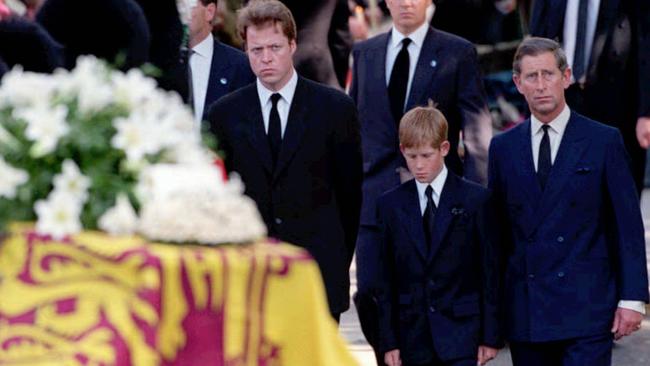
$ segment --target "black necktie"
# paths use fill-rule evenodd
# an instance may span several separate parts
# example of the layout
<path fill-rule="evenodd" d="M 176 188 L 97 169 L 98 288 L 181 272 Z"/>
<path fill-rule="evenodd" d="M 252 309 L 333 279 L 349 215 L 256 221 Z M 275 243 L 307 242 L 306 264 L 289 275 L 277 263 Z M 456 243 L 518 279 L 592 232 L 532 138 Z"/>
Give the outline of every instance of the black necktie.
<path fill-rule="evenodd" d="M 586 34 L 587 30 L 588 4 L 589 0 L 579 0 L 578 19 L 576 33 L 576 40 L 573 67 L 573 73 L 575 81 L 578 82 L 585 72 L 586 54 Z"/>
<path fill-rule="evenodd" d="M 282 140 L 281 133 L 281 123 L 280 118 L 277 107 L 278 102 L 281 97 L 280 93 L 275 93 L 271 95 L 272 106 L 269 117 L 268 136 L 270 146 L 271 150 L 273 163 L 275 167 L 280 149 Z"/>
<path fill-rule="evenodd" d="M 389 82 L 388 89 L 391 111 L 398 126 L 402 115 L 403 115 L 409 75 L 410 60 L 407 48 L 411 41 L 408 37 L 402 40 L 402 47 L 395 60 L 392 70 Z"/>
<path fill-rule="evenodd" d="M 551 159 L 551 154 L 550 141 L 548 133 L 549 125 L 542 125 L 543 133 L 543 137 L 542 137 L 539 149 L 538 164 L 537 174 L 542 190 L 544 190 L 547 179 L 552 166 Z"/>
<path fill-rule="evenodd" d="M 427 199 L 427 203 L 426 207 L 424 211 L 423 220 L 423 225 L 428 248 L 431 245 L 432 235 L 434 228 L 434 222 L 436 210 L 437 208 L 433 199 L 433 190 L 430 185 L 425 189 L 425 194 Z"/>

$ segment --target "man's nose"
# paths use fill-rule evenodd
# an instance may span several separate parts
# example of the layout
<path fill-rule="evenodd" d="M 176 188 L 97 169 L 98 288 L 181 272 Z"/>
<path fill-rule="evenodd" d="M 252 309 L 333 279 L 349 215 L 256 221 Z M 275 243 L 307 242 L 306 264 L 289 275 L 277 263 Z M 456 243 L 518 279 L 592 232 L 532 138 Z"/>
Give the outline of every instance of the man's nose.
<path fill-rule="evenodd" d="M 272 59 L 272 52 L 269 47 L 264 47 L 262 53 L 262 61 L 267 63 L 271 61 Z"/>

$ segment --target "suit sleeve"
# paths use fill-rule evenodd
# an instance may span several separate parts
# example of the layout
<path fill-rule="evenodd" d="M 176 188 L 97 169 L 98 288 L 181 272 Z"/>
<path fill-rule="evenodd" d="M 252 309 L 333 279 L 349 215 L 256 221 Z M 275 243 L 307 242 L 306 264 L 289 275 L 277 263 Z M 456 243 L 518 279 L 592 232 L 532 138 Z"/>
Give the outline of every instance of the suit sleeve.
<path fill-rule="evenodd" d="M 648 281 L 646 263 L 644 229 L 639 204 L 639 200 L 631 172 L 630 163 L 620 133 L 617 129 L 612 135 L 606 148 L 605 159 L 605 173 L 606 189 L 612 210 L 612 221 L 609 225 L 613 225 L 614 247 L 616 264 L 619 300 L 628 300 L 648 302 Z"/>
<path fill-rule="evenodd" d="M 335 125 L 333 149 L 334 161 L 334 187 L 339 209 L 339 215 L 342 221 L 346 245 L 348 252 L 348 265 L 350 264 L 354 253 L 360 219 L 361 199 L 362 165 L 360 126 L 356 109 L 346 95 L 341 109 L 344 114 L 335 119 L 339 122 Z"/>
<path fill-rule="evenodd" d="M 374 291 L 378 306 L 378 325 L 379 341 L 378 350 L 381 355 L 388 351 L 398 348 L 397 340 L 394 329 L 395 319 L 395 309 L 394 305 L 395 293 L 395 271 L 393 249 L 393 245 L 388 224 L 388 206 L 384 201 L 380 199 L 377 206 L 377 221 L 379 229 L 379 245 L 380 253 L 378 266 L 380 277 L 377 282 L 377 286 Z"/>
<path fill-rule="evenodd" d="M 501 331 L 501 325 L 500 312 L 502 304 L 501 297 L 501 287 L 499 257 L 498 246 L 500 242 L 497 235 L 498 231 L 496 225 L 496 216 L 493 211 L 493 199 L 490 195 L 479 208 L 476 223 L 475 238 L 478 242 L 481 250 L 482 280 L 482 313 L 481 335 L 480 344 L 496 348 L 500 348 L 504 346 Z"/>
<path fill-rule="evenodd" d="M 468 179 L 484 185 L 487 183 L 487 169 L 488 147 L 492 134 L 491 116 L 488 111 L 485 93 L 479 68 L 476 50 L 472 47 L 468 47 L 463 55 L 459 58 L 458 79 L 458 101 L 462 124 L 463 140 L 465 147 L 464 170 L 464 176 Z"/>
<path fill-rule="evenodd" d="M 218 101 L 212 104 L 209 108 L 207 119 L 209 123 L 209 130 L 214 137 L 216 138 L 218 151 L 224 163 L 227 172 L 229 173 L 233 170 L 231 165 L 232 159 L 229 158 L 232 151 L 224 126 L 224 121 L 225 117 L 223 109 L 221 106 L 225 103 Z"/>

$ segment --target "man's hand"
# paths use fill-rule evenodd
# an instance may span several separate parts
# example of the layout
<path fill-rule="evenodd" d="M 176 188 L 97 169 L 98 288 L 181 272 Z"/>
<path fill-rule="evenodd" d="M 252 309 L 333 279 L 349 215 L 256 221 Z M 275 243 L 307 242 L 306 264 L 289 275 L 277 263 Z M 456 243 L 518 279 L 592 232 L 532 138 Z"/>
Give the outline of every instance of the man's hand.
<path fill-rule="evenodd" d="M 650 117 L 639 117 L 637 121 L 636 130 L 636 134 L 639 144 L 642 148 L 647 149 L 650 145 Z"/>
<path fill-rule="evenodd" d="M 633 310 L 622 308 L 617 308 L 613 324 L 611 331 L 613 333 L 616 340 L 629 335 L 641 328 L 641 323 L 643 319 L 643 314 Z"/>
<path fill-rule="evenodd" d="M 401 366 L 400 352 L 399 349 L 395 349 L 385 353 L 384 357 L 384 361 L 387 366 Z"/>
<path fill-rule="evenodd" d="M 478 365 L 484 365 L 489 361 L 495 358 L 498 352 L 498 349 L 486 346 L 480 345 L 482 346 L 479 346 L 477 358 L 478 360 Z"/>

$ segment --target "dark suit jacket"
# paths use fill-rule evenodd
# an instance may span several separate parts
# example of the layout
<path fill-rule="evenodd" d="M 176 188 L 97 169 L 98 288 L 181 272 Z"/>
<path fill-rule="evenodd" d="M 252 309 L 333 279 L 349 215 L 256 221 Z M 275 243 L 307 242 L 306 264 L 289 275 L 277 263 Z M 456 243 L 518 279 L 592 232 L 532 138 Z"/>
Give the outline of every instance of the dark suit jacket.
<path fill-rule="evenodd" d="M 251 70 L 247 56 L 241 51 L 230 46 L 224 44 L 215 39 L 210 73 L 204 107 L 204 119 L 207 119 L 207 113 L 211 104 L 223 96 L 231 92 L 255 81 L 255 76 Z"/>
<path fill-rule="evenodd" d="M 5 61 L 10 68 L 16 65 L 21 65 L 25 71 L 30 71 L 44 73 L 51 73 L 57 68 L 63 66 L 63 47 L 55 41 L 41 25 L 21 18 L 11 18 L 0 22 L 0 55 Z"/>
<path fill-rule="evenodd" d="M 536 177 L 531 146 L 530 120 L 493 139 L 490 150 L 489 183 L 498 205 L 495 211 L 505 228 L 505 294 L 506 332 L 511 341 L 540 342 L 609 333 L 618 300 L 648 301 L 648 286 L 643 222 L 629 164 L 619 131 L 572 112 L 548 179 L 546 189 L 542 191 Z"/>
<path fill-rule="evenodd" d="M 2 58 L 0 56 L 0 79 L 7 71 L 8 73 L 8 68 L 6 64 Z"/>
<path fill-rule="evenodd" d="M 155 77 L 161 89 L 177 91 L 185 101 L 189 88 L 184 62 L 181 53 L 181 48 L 184 36 L 184 30 L 176 4 L 176 0 L 135 0 L 141 8 L 146 19 L 150 35 L 149 62 L 160 70 L 160 75 Z"/>
<path fill-rule="evenodd" d="M 145 17 L 139 5 L 133 0 L 49 0 L 44 2 L 36 16 L 36 20 L 51 34 L 54 39 L 65 47 L 64 56 L 65 67 L 69 69 L 74 68 L 78 56 L 87 54 L 91 54 L 104 59 L 112 63 L 116 61 L 119 54 L 124 56 L 124 63 L 118 66 L 123 70 L 127 70 L 133 67 L 139 67 L 147 61 L 149 56 L 150 38 L 149 28 Z"/>
<path fill-rule="evenodd" d="M 650 30 L 648 24 L 650 16 L 650 7 L 646 0 L 601 0 L 594 41 L 586 76 L 586 83 L 583 90 L 576 90 L 572 93 L 567 93 L 567 102 L 576 111 L 588 117 L 611 125 L 620 129 L 626 146 L 632 157 L 634 175 L 639 183 L 645 170 L 645 151 L 639 147 L 635 131 L 637 116 L 650 116 Z M 549 38 L 562 42 L 566 0 L 535 0 L 533 7 L 530 28 L 531 35 Z"/>
<path fill-rule="evenodd" d="M 430 28 L 425 38 L 416 68 L 406 107 L 407 111 L 416 106 L 426 105 L 430 98 L 444 114 L 449 124 L 449 140 L 452 148 L 446 159 L 447 167 L 457 174 L 480 183 L 485 183 L 487 179 L 487 149 L 492 133 L 490 116 L 487 111 L 486 100 L 475 49 L 472 44 L 456 36 Z M 364 163 L 363 200 L 361 221 L 365 225 L 375 225 L 376 200 L 384 192 L 399 185 L 400 179 L 396 169 L 406 165 L 399 151 L 397 124 L 390 111 L 385 70 L 386 60 L 386 49 L 390 33 L 385 33 L 356 45 L 353 51 L 353 78 L 350 94 L 358 107 L 362 130 L 362 139 Z M 460 130 L 464 133 L 465 154 L 464 163 L 457 154 Z"/>
<path fill-rule="evenodd" d="M 335 67 L 340 66 L 342 61 L 347 63 L 352 41 L 350 37 L 345 38 L 347 29 L 347 17 L 344 9 L 348 3 L 341 0 L 325 0 L 315 1 L 293 0 L 281 0 L 291 11 L 295 18 L 297 29 L 297 40 L 298 46 L 294 58 L 296 70 L 306 78 L 338 88 L 342 87 L 338 80 Z M 331 52 L 332 45 L 336 47 L 335 52 Z"/>
<path fill-rule="evenodd" d="M 358 228 L 361 187 L 361 151 L 357 113 L 351 100 L 343 93 L 299 77 L 278 159 L 277 168 L 273 169 L 270 149 L 264 126 L 256 84 L 252 84 L 225 96 L 212 105 L 207 117 L 224 153 L 227 170 L 239 172 L 246 188 L 245 193 L 255 201 L 272 236 L 306 248 L 319 264 L 327 292 L 331 313 L 341 313 L 349 307 L 349 267 L 353 252 Z"/>
<path fill-rule="evenodd" d="M 416 184 L 414 179 L 383 195 L 378 201 L 378 213 L 381 236 L 381 267 L 384 277 L 378 294 L 380 347 L 382 353 L 399 347 L 402 360 L 408 364 L 424 364 L 431 361 L 435 355 L 444 360 L 466 357 L 475 357 L 479 344 L 502 347 L 498 317 L 498 254 L 495 247 L 497 243 L 493 235 L 488 191 L 477 184 L 464 180 L 450 172 L 444 186 L 435 217 L 436 224 L 431 243 L 426 243 Z"/>

